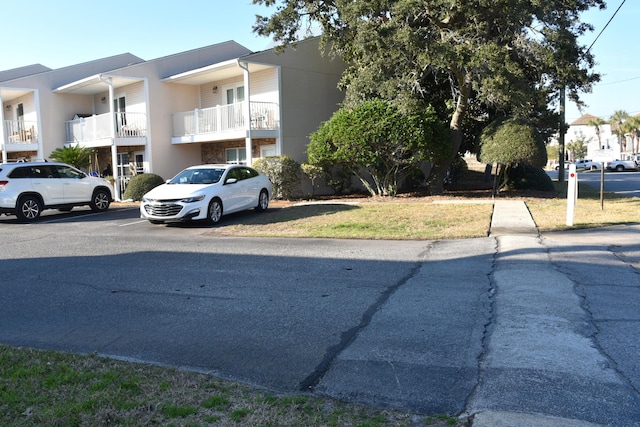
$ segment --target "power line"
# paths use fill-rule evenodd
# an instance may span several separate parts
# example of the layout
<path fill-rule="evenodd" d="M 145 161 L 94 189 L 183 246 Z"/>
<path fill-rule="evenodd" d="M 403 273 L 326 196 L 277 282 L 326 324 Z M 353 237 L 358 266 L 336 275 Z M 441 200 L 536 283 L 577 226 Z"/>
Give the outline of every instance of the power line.
<path fill-rule="evenodd" d="M 631 81 L 640 79 L 640 76 L 636 76 L 638 77 L 632 77 L 627 79 L 609 82 L 604 83 L 600 83 L 593 85 L 596 86 L 606 86 L 615 84 L 624 83 Z"/>
<path fill-rule="evenodd" d="M 618 7 L 614 13 L 606 24 L 599 33 L 587 50 L 587 52 L 589 52 L 593 46 L 608 26 L 617 14 L 623 5 L 626 1 L 627 0 L 622 0 L 621 4 Z"/>

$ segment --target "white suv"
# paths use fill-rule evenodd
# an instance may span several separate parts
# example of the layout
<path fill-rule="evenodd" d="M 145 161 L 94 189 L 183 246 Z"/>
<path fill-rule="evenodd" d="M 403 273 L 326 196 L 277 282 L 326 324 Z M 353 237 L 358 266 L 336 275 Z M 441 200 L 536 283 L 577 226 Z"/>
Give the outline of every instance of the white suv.
<path fill-rule="evenodd" d="M 0 213 L 15 215 L 22 221 L 32 221 L 38 218 L 44 209 L 58 209 L 62 211 L 70 211 L 74 206 L 89 205 L 93 211 L 106 211 L 113 199 L 113 188 L 109 182 L 101 178 L 90 176 L 79 170 L 64 163 L 48 162 L 20 162 L 18 163 L 0 163 Z"/>

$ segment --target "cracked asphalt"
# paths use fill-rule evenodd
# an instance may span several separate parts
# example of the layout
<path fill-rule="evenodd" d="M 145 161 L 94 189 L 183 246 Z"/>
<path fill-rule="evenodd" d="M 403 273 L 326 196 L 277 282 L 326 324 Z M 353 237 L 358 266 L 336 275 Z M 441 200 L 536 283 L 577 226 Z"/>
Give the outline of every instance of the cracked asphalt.
<path fill-rule="evenodd" d="M 239 239 L 208 236 L 206 227 L 157 227 L 136 220 L 136 210 L 113 209 L 103 216 L 81 216 L 29 225 L 2 220 L 3 250 L 0 256 L 0 343 L 86 353 L 191 369 L 287 393 L 310 393 L 388 408 L 424 413 L 447 413 L 471 418 L 474 426 L 640 426 L 640 278 L 640 225 L 538 235 L 519 203 L 496 203 L 491 236 L 470 240 L 386 242 L 311 239 Z"/>

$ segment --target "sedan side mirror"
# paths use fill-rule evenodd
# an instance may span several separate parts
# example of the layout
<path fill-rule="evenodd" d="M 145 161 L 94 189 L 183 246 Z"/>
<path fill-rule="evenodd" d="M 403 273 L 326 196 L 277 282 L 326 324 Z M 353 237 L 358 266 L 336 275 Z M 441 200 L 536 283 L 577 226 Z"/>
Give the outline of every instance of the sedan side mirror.
<path fill-rule="evenodd" d="M 225 185 L 229 184 L 233 184 L 237 183 L 238 180 L 235 178 L 230 178 L 225 181 Z"/>

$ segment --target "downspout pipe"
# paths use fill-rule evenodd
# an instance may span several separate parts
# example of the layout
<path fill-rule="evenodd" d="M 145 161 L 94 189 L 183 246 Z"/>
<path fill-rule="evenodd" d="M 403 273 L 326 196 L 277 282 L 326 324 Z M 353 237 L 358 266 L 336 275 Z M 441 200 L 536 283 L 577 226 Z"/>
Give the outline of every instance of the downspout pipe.
<path fill-rule="evenodd" d="M 252 144 L 251 114 L 250 101 L 250 96 L 251 92 L 250 85 L 250 78 L 249 70 L 247 62 L 242 62 L 239 58 L 237 61 L 238 66 L 244 71 L 245 102 L 244 111 L 244 115 L 247 119 L 246 128 L 246 137 L 245 141 L 246 159 L 247 165 L 251 166 L 253 161 Z"/>

